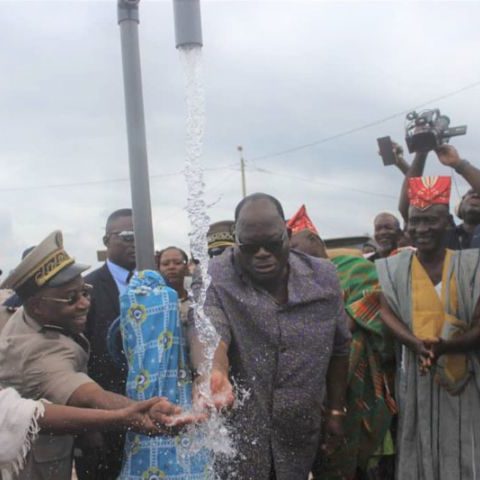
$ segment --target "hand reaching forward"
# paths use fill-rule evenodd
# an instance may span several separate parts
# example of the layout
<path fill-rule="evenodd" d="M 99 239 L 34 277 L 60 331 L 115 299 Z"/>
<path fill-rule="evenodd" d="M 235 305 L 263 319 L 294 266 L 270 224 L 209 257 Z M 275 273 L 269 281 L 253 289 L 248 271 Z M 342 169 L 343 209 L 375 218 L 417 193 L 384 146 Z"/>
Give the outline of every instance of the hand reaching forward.
<path fill-rule="evenodd" d="M 183 414 L 181 408 L 171 403 L 165 397 L 155 397 L 145 401 L 135 403 L 124 409 L 126 417 L 126 424 L 132 430 L 145 435 L 157 435 L 164 434 L 173 435 L 177 434 L 179 430 L 187 424 L 199 422 L 205 420 L 205 415 L 189 414 Z"/>
<path fill-rule="evenodd" d="M 226 408 L 230 408 L 233 406 L 235 399 L 232 386 L 228 378 L 228 376 L 217 371 L 213 371 L 211 377 L 210 384 L 213 401 L 215 408 L 219 409 Z"/>
<path fill-rule="evenodd" d="M 194 385 L 194 404 L 199 411 L 203 411 L 207 408 L 215 408 L 219 410 L 223 408 L 230 408 L 233 406 L 235 399 L 232 386 L 228 378 L 228 376 L 217 370 L 213 370 L 210 379 L 210 395 L 208 395 L 208 388 L 205 384 L 205 379 L 198 378 Z"/>

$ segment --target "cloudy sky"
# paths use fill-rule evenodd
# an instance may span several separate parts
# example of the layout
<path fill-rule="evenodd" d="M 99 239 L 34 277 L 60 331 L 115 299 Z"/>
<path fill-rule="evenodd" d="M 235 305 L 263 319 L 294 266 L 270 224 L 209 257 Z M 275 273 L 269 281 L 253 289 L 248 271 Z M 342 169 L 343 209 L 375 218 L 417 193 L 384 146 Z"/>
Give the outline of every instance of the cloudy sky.
<path fill-rule="evenodd" d="M 206 168 L 206 194 L 212 220 L 229 219 L 241 196 L 238 145 L 243 145 L 247 169 L 247 192 L 266 191 L 280 198 L 289 216 L 304 202 L 324 238 L 370 232 L 372 218 L 378 210 L 395 210 L 402 175 L 393 167 L 384 168 L 376 152 L 376 137 L 387 135 L 403 141 L 404 112 L 418 106 L 438 107 L 452 118 L 452 125 L 468 124 L 468 135 L 453 140 L 463 157 L 477 162 L 480 149 L 480 63 L 479 2 L 392 2 L 202 1 L 207 122 L 203 161 Z M 80 260 L 95 265 L 105 220 L 110 211 L 131 205 L 129 183 L 119 28 L 116 22 L 116 1 L 14 1 L 0 1 L 1 30 L 0 79 L 0 220 L 1 230 L 0 267 L 5 271 L 14 266 L 22 250 L 58 227 L 64 231 L 66 248 Z M 172 6 L 170 1 L 141 1 L 140 37 L 155 240 L 157 248 L 171 244 L 187 247 L 186 188 L 181 173 L 184 157 L 184 78 L 174 43 Z M 429 157 L 428 173 L 449 173 L 433 156 Z M 465 190 L 464 181 L 456 176 L 459 193 Z"/>

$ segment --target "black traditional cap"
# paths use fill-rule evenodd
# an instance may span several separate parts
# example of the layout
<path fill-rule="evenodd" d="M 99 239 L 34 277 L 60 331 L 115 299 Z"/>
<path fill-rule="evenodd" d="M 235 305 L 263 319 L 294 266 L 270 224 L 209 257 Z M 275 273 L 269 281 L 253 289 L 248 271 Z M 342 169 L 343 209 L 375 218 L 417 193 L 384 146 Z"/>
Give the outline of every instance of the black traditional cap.
<path fill-rule="evenodd" d="M 216 222 L 210 225 L 207 235 L 208 249 L 227 247 L 233 246 L 235 242 L 233 231 L 234 226 L 234 222 L 229 220 L 222 221 Z"/>
<path fill-rule="evenodd" d="M 39 245 L 34 248 L 25 256 L 21 262 L 8 276 L 0 286 L 0 288 L 9 288 L 14 290 L 21 298 L 25 299 L 31 296 L 44 287 L 58 287 L 72 280 L 90 267 L 82 264 L 75 263 L 74 258 L 70 257 L 63 247 L 63 237 L 61 231 L 57 230 L 48 235 Z"/>

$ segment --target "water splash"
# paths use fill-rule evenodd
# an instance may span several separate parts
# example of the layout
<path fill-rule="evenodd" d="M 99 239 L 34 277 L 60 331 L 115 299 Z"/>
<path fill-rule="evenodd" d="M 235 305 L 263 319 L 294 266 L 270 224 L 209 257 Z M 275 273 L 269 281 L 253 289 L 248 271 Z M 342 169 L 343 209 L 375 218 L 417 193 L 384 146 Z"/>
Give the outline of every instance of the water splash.
<path fill-rule="evenodd" d="M 207 237 L 210 221 L 204 196 L 205 187 L 201 162 L 201 158 L 205 125 L 205 101 L 202 72 L 202 56 L 201 47 L 194 46 L 179 48 L 181 61 L 184 68 L 186 84 L 186 157 L 184 173 L 188 189 L 187 204 L 187 212 L 191 227 L 189 235 L 192 255 L 199 262 L 198 266 L 202 281 L 193 306 L 195 325 L 200 341 L 204 347 L 205 359 L 199 367 L 199 373 L 205 378 L 210 378 L 214 354 L 219 343 L 220 338 L 204 310 L 206 293 L 211 281 L 208 271 L 208 250 Z M 230 430 L 221 414 L 214 411 L 208 421 L 203 424 L 189 426 L 182 435 L 179 447 L 179 457 L 188 458 L 188 454 L 194 453 L 205 447 L 213 453 L 214 460 L 219 456 L 232 457 L 236 454 Z M 203 384 L 201 394 L 207 399 L 211 398 L 209 380 Z M 208 478 L 217 478 L 213 470 L 208 474 Z"/>
<path fill-rule="evenodd" d="M 200 366 L 201 370 L 199 373 L 208 375 L 211 370 L 214 353 L 218 345 L 220 338 L 204 310 L 204 304 L 207 290 L 211 280 L 208 271 L 208 252 L 207 237 L 210 221 L 204 196 L 205 187 L 201 159 L 205 126 L 205 104 L 202 77 L 202 53 L 200 47 L 184 47 L 179 50 L 185 74 L 186 86 L 186 105 L 187 109 L 186 124 L 186 157 L 184 173 L 188 191 L 187 198 L 187 212 L 191 227 L 189 235 L 192 255 L 199 263 L 198 267 L 201 273 L 202 285 L 194 305 L 195 324 L 201 341 L 206 349 L 207 362 Z"/>

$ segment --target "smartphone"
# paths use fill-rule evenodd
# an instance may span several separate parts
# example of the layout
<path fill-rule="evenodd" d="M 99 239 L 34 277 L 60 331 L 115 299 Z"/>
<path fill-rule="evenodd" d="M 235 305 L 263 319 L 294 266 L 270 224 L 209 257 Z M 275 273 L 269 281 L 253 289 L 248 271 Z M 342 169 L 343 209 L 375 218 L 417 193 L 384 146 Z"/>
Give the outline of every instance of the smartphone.
<path fill-rule="evenodd" d="M 393 149 L 393 145 L 390 136 L 385 137 L 377 138 L 378 148 L 379 146 L 380 155 L 382 158 L 384 166 L 394 165 L 396 164 L 396 160 Z"/>

